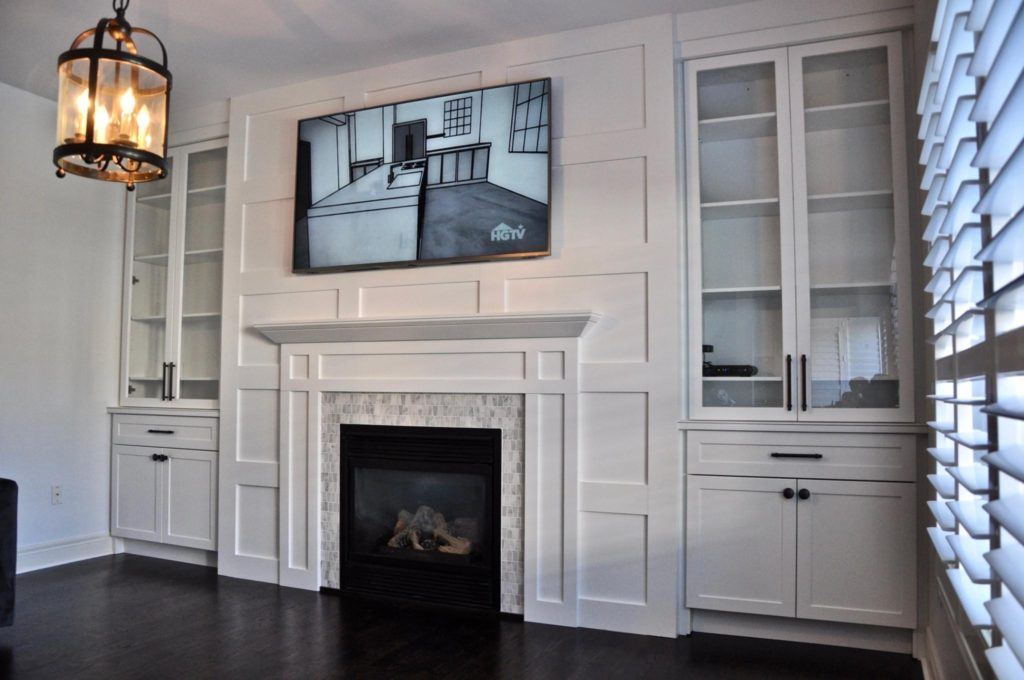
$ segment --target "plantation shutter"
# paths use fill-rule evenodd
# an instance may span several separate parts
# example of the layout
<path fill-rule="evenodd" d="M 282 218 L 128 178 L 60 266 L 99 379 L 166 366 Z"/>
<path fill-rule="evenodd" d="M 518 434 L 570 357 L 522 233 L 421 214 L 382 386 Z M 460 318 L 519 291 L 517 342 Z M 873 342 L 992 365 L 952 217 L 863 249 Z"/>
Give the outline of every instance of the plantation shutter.
<path fill-rule="evenodd" d="M 1024 85 L 1024 0 L 939 0 L 919 103 L 922 177 L 927 223 L 923 238 L 930 244 L 925 262 L 932 275 L 926 287 L 933 303 L 927 314 L 933 325 L 935 364 L 933 439 L 929 451 L 935 466 L 928 478 L 934 491 L 928 505 L 935 520 L 928 533 L 970 622 L 979 629 L 988 646 L 986 656 L 999 679 L 1024 678 L 1024 348 Z"/>

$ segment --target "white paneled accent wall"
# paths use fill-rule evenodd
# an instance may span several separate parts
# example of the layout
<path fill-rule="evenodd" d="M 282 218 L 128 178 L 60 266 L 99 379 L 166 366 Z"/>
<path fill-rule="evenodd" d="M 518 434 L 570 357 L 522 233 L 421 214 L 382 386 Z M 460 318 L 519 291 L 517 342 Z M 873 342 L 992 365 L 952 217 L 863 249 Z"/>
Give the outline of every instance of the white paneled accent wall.
<path fill-rule="evenodd" d="M 408 381 L 442 378 L 446 371 L 465 384 L 468 369 L 482 383 L 523 381 L 524 367 L 515 351 L 476 357 L 463 354 L 449 367 L 442 353 L 420 354 L 407 342 L 400 358 L 374 352 L 370 342 L 356 352 L 325 352 L 320 365 L 279 366 L 280 349 L 252 328 L 254 323 L 392 316 L 441 316 L 591 309 L 604 317 L 579 343 L 579 372 L 559 363 L 568 359 L 541 351 L 527 368 L 540 372 L 527 404 L 527 435 L 566 443 L 537 449 L 579 456 L 536 463 L 574 486 L 536 522 L 565 530 L 540 532 L 538 549 L 566 578 L 538 580 L 533 596 L 545 621 L 666 636 L 676 635 L 678 548 L 681 538 L 677 422 L 680 412 L 677 188 L 673 67 L 673 18 L 668 15 L 485 47 L 317 80 L 235 98 L 231 103 L 224 266 L 224 323 L 222 360 L 219 569 L 223 574 L 312 588 L 319 587 L 317 470 L 296 457 L 319 431 L 319 405 L 302 391 L 280 392 L 282 373 L 301 389 L 302 376 L 354 384 L 371 380 L 385 368 L 394 376 L 398 360 Z M 292 275 L 290 265 L 297 120 L 303 118 L 461 90 L 552 77 L 552 255 L 535 260 L 313 275 Z M 291 410 L 291 424 L 306 419 L 310 427 L 278 432 L 282 406 Z M 572 377 L 574 385 L 547 393 L 536 385 L 550 379 L 561 384 Z M 578 390 L 578 422 L 562 404 Z"/>

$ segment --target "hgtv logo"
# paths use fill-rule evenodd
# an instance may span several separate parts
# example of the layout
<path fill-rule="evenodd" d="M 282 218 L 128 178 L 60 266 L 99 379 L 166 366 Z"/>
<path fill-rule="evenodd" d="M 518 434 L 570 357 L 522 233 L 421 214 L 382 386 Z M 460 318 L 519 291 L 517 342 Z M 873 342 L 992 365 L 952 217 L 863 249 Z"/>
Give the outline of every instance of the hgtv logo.
<path fill-rule="evenodd" d="M 525 236 L 526 229 L 521 223 L 517 228 L 513 228 L 503 222 L 491 230 L 491 242 L 501 241 L 522 240 Z"/>

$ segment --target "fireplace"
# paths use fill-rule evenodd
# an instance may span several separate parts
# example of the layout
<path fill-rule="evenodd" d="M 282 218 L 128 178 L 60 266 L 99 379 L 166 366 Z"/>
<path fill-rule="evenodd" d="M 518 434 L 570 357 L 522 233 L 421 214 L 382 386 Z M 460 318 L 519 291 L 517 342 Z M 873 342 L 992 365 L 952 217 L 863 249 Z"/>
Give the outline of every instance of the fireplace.
<path fill-rule="evenodd" d="M 498 610 L 499 605 L 501 429 L 356 425 L 341 425 L 339 444 L 341 457 L 340 514 L 341 592 Z"/>

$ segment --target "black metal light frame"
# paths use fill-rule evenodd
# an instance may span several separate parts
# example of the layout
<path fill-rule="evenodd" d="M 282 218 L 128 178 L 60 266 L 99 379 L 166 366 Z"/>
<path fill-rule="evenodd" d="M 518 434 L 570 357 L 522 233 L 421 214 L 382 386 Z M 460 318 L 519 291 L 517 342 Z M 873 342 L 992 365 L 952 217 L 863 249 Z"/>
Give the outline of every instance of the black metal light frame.
<path fill-rule="evenodd" d="M 88 59 L 89 67 L 88 82 L 89 104 L 84 141 L 60 144 L 54 148 L 53 157 L 57 177 L 62 178 L 69 172 L 81 176 L 108 181 L 124 182 L 128 191 L 133 191 L 136 183 L 151 181 L 164 178 L 167 174 L 167 161 L 165 156 L 124 144 L 98 143 L 94 141 L 94 116 L 98 91 L 99 65 L 101 59 L 144 67 L 162 76 L 166 81 L 164 106 L 163 149 L 166 155 L 169 118 L 168 114 L 172 77 L 167 67 L 167 54 L 165 46 L 156 34 L 144 28 L 132 27 L 124 17 L 130 0 L 112 0 L 115 17 L 101 18 L 95 28 L 86 29 L 74 39 L 69 49 L 58 57 L 58 72 L 65 62 L 80 59 Z M 161 52 L 161 63 L 139 55 L 132 34 L 148 35 L 159 45 Z M 70 156 L 80 156 L 90 167 L 64 160 Z M 114 48 L 104 47 L 104 39 L 108 34 L 114 42 Z M 153 166 L 158 169 L 140 173 L 143 163 Z M 80 47 L 90 37 L 94 37 L 91 49 Z M 121 171 L 108 169 L 112 162 Z"/>

